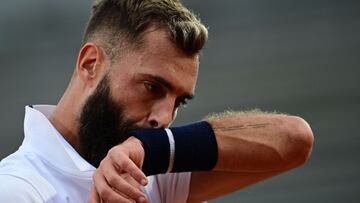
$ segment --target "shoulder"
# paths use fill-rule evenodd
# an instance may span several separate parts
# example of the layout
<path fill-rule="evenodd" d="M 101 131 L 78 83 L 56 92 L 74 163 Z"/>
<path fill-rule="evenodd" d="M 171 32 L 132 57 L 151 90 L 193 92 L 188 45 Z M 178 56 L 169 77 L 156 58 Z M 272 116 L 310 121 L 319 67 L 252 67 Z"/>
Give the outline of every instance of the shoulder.
<path fill-rule="evenodd" d="M 24 179 L 11 175 L 4 174 L 0 174 L 0 202 L 20 202 L 18 203 L 32 202 L 37 203 L 44 202 L 40 194 L 35 188 L 32 184 Z"/>
<path fill-rule="evenodd" d="M 34 163 L 27 159 L 27 158 L 24 154 L 16 152 L 2 160 L 0 163 L 0 202 L 44 202 L 50 199 L 56 195 L 56 191 L 52 185 L 42 176 L 40 171 L 33 165 Z M 13 198 L 8 201 L 3 201 L 9 199 L 7 198 Z"/>

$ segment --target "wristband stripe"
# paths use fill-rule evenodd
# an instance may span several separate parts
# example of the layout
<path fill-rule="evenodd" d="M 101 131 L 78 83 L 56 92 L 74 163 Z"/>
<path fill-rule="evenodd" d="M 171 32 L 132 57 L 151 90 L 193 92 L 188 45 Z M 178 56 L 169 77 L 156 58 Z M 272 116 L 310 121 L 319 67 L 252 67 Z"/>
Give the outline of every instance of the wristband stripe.
<path fill-rule="evenodd" d="M 174 136 L 171 130 L 167 128 L 165 130 L 169 139 L 170 148 L 170 152 L 169 165 L 167 171 L 167 173 L 171 172 L 173 168 L 175 157 L 175 143 Z"/>

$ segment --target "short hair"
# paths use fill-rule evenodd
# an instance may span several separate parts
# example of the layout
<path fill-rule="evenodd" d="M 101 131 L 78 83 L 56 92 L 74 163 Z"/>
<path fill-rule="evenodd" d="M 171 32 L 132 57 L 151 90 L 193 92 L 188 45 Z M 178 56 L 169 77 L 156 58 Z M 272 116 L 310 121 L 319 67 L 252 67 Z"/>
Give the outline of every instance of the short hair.
<path fill-rule="evenodd" d="M 92 8 L 92 13 L 84 34 L 83 43 L 94 41 L 100 41 L 104 47 L 106 53 L 112 59 L 117 56 L 123 47 L 137 48 L 142 47 L 143 42 L 143 38 L 142 34 L 149 28 L 153 26 L 157 28 L 163 29 L 168 32 L 170 40 L 179 48 L 189 55 L 195 55 L 199 53 L 205 44 L 208 38 L 207 28 L 201 23 L 198 17 L 182 5 L 179 0 L 96 0 Z"/>

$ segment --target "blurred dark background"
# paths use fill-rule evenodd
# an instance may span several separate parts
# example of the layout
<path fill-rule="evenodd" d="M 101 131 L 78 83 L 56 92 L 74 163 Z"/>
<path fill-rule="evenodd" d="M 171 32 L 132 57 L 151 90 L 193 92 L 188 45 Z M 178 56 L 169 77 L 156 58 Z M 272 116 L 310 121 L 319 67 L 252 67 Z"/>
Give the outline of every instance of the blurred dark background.
<path fill-rule="evenodd" d="M 313 154 L 309 162 L 304 166 L 211 202 L 241 202 L 252 203 L 263 202 L 286 203 L 321 202 L 332 203 L 339 202 L 356 203 L 360 202 L 360 136 L 359 132 L 360 98 L 360 1 L 339 0 L 221 0 L 201 0 L 193 1 L 187 0 L 183 3 L 199 14 L 203 22 L 209 27 L 210 40 L 203 54 L 198 82 L 196 99 L 180 111 L 176 124 L 180 124 L 200 119 L 210 112 L 227 109 L 242 110 L 257 108 L 270 111 L 275 110 L 301 116 L 311 124 L 316 138 Z M 18 148 L 23 138 L 23 126 L 24 106 L 28 104 L 56 104 L 66 87 L 72 73 L 79 48 L 83 29 L 89 15 L 91 0 L 64 0 L 60 1 L 40 0 L 0 0 L 0 158 L 3 158 Z"/>

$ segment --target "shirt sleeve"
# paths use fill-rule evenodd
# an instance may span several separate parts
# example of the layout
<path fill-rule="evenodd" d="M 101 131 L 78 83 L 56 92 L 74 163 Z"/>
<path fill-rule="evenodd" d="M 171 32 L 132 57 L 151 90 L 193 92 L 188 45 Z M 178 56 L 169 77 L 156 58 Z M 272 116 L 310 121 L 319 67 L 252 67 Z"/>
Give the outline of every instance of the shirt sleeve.
<path fill-rule="evenodd" d="M 161 200 L 161 203 L 186 203 L 189 193 L 190 184 L 191 176 L 191 172 L 187 172 L 183 173 L 173 173 L 156 175 L 154 179 L 157 183 L 159 191 L 159 195 Z"/>
<path fill-rule="evenodd" d="M 0 173 L 0 202 L 27 203 L 42 203 L 44 202 L 41 197 L 40 195 L 32 185 L 26 181 L 20 178 L 10 175 L 1 175 Z"/>

